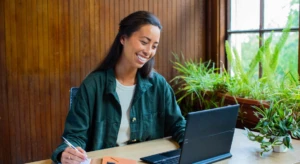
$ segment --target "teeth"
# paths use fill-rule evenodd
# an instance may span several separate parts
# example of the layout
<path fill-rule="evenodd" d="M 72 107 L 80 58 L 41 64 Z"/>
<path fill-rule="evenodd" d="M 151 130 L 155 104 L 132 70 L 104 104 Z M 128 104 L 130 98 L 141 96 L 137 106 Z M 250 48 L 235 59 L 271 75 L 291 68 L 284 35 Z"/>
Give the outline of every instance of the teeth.
<path fill-rule="evenodd" d="M 138 55 L 136 56 L 138 57 L 140 61 L 145 62 L 147 61 L 147 59 L 142 57 Z"/>

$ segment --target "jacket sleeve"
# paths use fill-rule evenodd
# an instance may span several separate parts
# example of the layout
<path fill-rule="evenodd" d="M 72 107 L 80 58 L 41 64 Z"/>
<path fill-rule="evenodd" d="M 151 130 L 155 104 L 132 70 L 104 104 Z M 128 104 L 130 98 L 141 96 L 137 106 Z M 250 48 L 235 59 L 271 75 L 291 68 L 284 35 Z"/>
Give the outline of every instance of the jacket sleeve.
<path fill-rule="evenodd" d="M 88 93 L 87 89 L 85 84 L 83 83 L 80 87 L 73 101 L 71 108 L 68 113 L 65 124 L 65 128 L 63 134 L 64 137 L 71 143 L 76 147 L 80 147 L 84 149 L 86 149 L 86 143 L 88 139 L 87 131 L 89 127 L 90 121 L 89 102 L 88 100 L 92 98 Z M 61 160 L 57 158 L 59 154 L 64 151 L 64 150 L 67 146 L 66 144 L 62 142 L 56 149 L 53 153 L 51 158 L 56 163 L 57 163 Z"/>
<path fill-rule="evenodd" d="M 165 93 L 164 92 L 165 100 L 165 112 L 166 110 L 165 117 L 165 122 L 167 133 L 168 134 L 172 135 L 172 138 L 180 144 L 183 142 L 186 123 L 186 122 L 185 118 L 182 116 L 180 108 L 177 103 L 176 100 L 173 90 L 170 85 L 166 82 Z"/>

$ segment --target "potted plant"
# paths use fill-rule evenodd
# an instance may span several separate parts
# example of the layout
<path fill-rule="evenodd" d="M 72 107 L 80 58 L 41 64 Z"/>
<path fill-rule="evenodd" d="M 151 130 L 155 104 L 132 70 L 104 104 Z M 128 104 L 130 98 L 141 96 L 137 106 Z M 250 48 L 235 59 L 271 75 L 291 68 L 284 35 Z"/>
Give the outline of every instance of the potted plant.
<path fill-rule="evenodd" d="M 257 132 L 259 133 L 250 131 L 248 128 L 245 128 L 247 137 L 252 141 L 255 141 L 261 144 L 260 145 L 262 150 L 260 153 L 261 156 L 264 152 L 268 152 L 273 149 L 274 152 L 284 152 L 291 148 L 292 148 L 291 137 L 298 138 L 300 137 L 300 119 L 295 119 L 292 109 L 288 107 L 288 104 L 281 102 L 271 103 L 270 108 L 265 108 L 253 107 L 257 110 L 254 115 L 259 118 L 259 122 L 253 130 L 259 131 Z"/>
<path fill-rule="evenodd" d="M 174 87 L 177 92 L 178 102 L 186 114 L 189 110 L 199 109 L 208 109 L 214 107 L 233 104 L 240 104 L 239 116 L 238 120 L 237 127 L 241 128 L 245 127 L 252 128 L 257 124 L 259 120 L 254 114 L 256 110 L 253 106 L 264 109 L 265 108 L 269 108 L 270 103 L 285 100 L 285 103 L 293 110 L 295 119 L 299 115 L 300 105 L 300 96 L 291 96 L 294 95 L 300 95 L 299 80 L 298 75 L 294 75 L 287 70 L 284 77 L 278 75 L 276 71 L 278 67 L 279 55 L 289 35 L 291 24 L 290 20 L 279 38 L 279 41 L 273 44 L 273 33 L 271 33 L 261 47 L 260 47 L 248 66 L 242 65 L 243 64 L 239 54 L 235 48 L 231 48 L 228 42 L 226 41 L 225 46 L 227 57 L 231 70 L 215 68 L 214 63 L 210 61 L 204 62 L 200 59 L 200 61 L 184 60 L 179 60 L 178 56 L 175 57 L 174 68 L 178 71 L 179 75 L 174 78 L 171 82 L 175 83 Z M 259 77 L 254 76 L 258 69 L 259 63 L 263 74 Z"/>
<path fill-rule="evenodd" d="M 240 113 L 240 117 L 246 122 L 244 125 L 251 128 L 255 126 L 259 119 L 254 116 L 255 108 L 251 107 L 253 106 L 267 108 L 271 102 L 281 100 L 287 95 L 287 90 L 292 90 L 298 86 L 299 86 L 299 79 L 298 75 L 293 74 L 288 70 L 285 71 L 286 73 L 283 77 L 279 75 L 277 71 L 279 60 L 280 53 L 284 46 L 289 36 L 290 30 L 292 23 L 292 17 L 290 16 L 287 23 L 286 27 L 279 38 L 278 42 L 274 43 L 274 46 L 272 46 L 273 38 L 273 31 L 258 50 L 254 57 L 250 62 L 248 66 L 242 65 L 243 63 L 238 52 L 235 48 L 231 48 L 227 40 L 225 46 L 228 61 L 231 67 L 231 72 L 233 72 L 233 77 L 232 83 L 230 83 L 227 95 L 231 95 L 225 97 L 225 104 L 230 104 L 239 103 L 241 106 Z M 254 74 L 258 71 L 259 63 L 262 72 L 261 76 L 257 78 Z M 293 111 L 298 110 L 293 107 Z M 289 99 L 289 97 L 286 97 L 285 98 Z"/>
<path fill-rule="evenodd" d="M 221 106 L 216 96 L 212 96 L 218 92 L 222 92 L 227 93 L 227 87 L 226 78 L 229 77 L 224 74 L 219 73 L 219 69 L 215 67 L 214 63 L 210 61 L 204 62 L 200 59 L 197 63 L 191 60 L 185 60 L 184 56 L 179 57 L 176 53 L 172 55 L 176 58 L 172 61 L 174 69 L 178 71 L 179 75 L 175 76 L 171 81 L 171 82 L 176 89 L 177 101 L 181 107 L 183 115 L 184 115 L 191 111 L 204 109 L 216 107 Z"/>

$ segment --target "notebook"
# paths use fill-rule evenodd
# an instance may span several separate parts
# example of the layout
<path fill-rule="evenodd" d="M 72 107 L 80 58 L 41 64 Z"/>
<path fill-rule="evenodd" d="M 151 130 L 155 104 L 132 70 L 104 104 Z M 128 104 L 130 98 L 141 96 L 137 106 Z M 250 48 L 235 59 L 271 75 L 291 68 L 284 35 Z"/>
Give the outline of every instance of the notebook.
<path fill-rule="evenodd" d="M 211 163 L 222 160 L 228 158 L 232 156 L 230 152 L 232 142 L 239 108 L 239 104 L 235 104 L 237 105 L 232 105 L 211 109 L 188 113 L 187 117 L 187 121 L 183 144 L 181 149 L 170 151 L 149 156 L 140 158 L 142 161 L 153 164 L 156 163 L 168 163 L 169 160 L 176 160 L 169 162 L 173 164 L 180 163 L 178 164 L 199 163 Z"/>
<path fill-rule="evenodd" d="M 102 164 L 137 164 L 137 161 L 130 159 L 118 157 L 105 156 L 107 157 L 103 157 L 102 160 Z"/>
<path fill-rule="evenodd" d="M 130 159 L 121 157 L 109 156 L 104 156 L 106 157 L 98 158 L 94 158 L 90 160 L 90 163 L 85 163 L 88 164 L 137 164 L 137 161 L 135 160 Z M 81 164 L 83 164 L 82 162 Z"/>

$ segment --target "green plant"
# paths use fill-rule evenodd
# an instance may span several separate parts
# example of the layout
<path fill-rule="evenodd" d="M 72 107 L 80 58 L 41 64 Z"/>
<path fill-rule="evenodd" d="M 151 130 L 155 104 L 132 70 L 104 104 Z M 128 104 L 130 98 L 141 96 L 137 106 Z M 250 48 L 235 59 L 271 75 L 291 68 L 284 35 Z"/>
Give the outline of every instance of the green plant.
<path fill-rule="evenodd" d="M 216 92 L 222 92 L 226 93 L 228 91 L 227 78 L 230 77 L 225 74 L 227 73 L 220 73 L 218 68 L 215 68 L 214 62 L 208 61 L 203 63 L 201 59 L 197 62 L 190 60 L 186 60 L 182 54 L 181 58 L 176 54 L 173 53 L 175 60 L 171 62 L 173 63 L 173 68 L 178 71 L 179 75 L 178 75 L 171 80 L 175 89 L 177 87 L 176 94 L 178 96 L 177 101 L 182 107 L 184 116 L 188 112 L 197 108 L 201 110 L 204 106 L 207 108 L 215 107 L 219 106 L 218 101 L 214 99 L 212 95 L 208 101 L 206 97 Z"/>
<path fill-rule="evenodd" d="M 231 67 L 231 71 L 233 72 L 232 76 L 234 79 L 229 87 L 229 94 L 234 96 L 254 99 L 261 100 L 277 100 L 278 97 L 272 97 L 274 92 L 280 92 L 281 88 L 280 85 L 284 83 L 285 87 L 289 86 L 294 87 L 298 85 L 298 77 L 295 77 L 287 70 L 285 78 L 279 77 L 277 71 L 278 65 L 280 52 L 281 52 L 289 36 L 290 30 L 292 24 L 291 19 L 293 18 L 289 17 L 286 27 L 279 38 L 278 42 L 276 42 L 274 47 L 272 47 L 273 35 L 273 31 L 258 50 L 250 62 L 248 66 L 245 65 L 244 66 L 240 55 L 235 47 L 231 48 L 228 41 L 225 42 L 225 48 L 227 56 L 228 61 Z M 258 78 L 257 74 L 259 66 L 260 63 L 262 75 Z"/>
<path fill-rule="evenodd" d="M 273 146 L 284 144 L 288 148 L 292 148 L 292 145 L 290 141 L 290 134 L 295 138 L 300 138 L 300 119 L 296 119 L 294 116 L 293 111 L 288 105 L 282 102 L 279 102 L 271 104 L 270 108 L 266 109 L 267 108 L 263 108 L 253 107 L 258 111 L 254 114 L 259 118 L 259 122 L 253 130 L 257 130 L 259 132 L 258 134 L 250 131 L 249 129 L 245 128 L 247 132 L 247 137 L 252 141 L 259 142 L 262 150 L 261 155 L 265 152 L 267 152 L 271 150 Z M 283 141 L 279 140 L 279 137 L 283 137 Z"/>
<path fill-rule="evenodd" d="M 187 112 L 197 109 L 208 109 L 214 107 L 222 106 L 225 104 L 233 103 L 228 101 L 228 97 L 231 96 L 235 99 L 235 103 L 239 103 L 237 99 L 243 98 L 253 100 L 258 100 L 261 105 L 256 104 L 258 107 L 263 105 L 268 107 L 268 103 L 277 102 L 285 102 L 286 106 L 293 111 L 294 118 L 300 118 L 300 99 L 299 76 L 294 74 L 287 67 L 284 76 L 278 74 L 278 64 L 280 55 L 285 55 L 280 53 L 283 48 L 290 33 L 291 21 L 290 17 L 286 27 L 282 32 L 277 42 L 273 44 L 273 32 L 269 35 L 255 54 L 250 63 L 245 66 L 236 48 L 231 48 L 228 41 L 225 42 L 225 46 L 228 62 L 230 66 L 230 70 L 216 68 L 213 62 L 209 60 L 204 62 L 200 59 L 199 61 L 185 60 L 183 56 L 180 58 L 174 53 L 175 61 L 172 61 L 174 69 L 178 71 L 178 75 L 172 79 L 176 93 L 178 102 L 182 109 L 184 116 Z M 251 117 L 248 121 L 254 126 L 257 120 L 258 119 L 253 120 L 252 110 L 251 105 L 241 105 L 244 109 L 240 111 L 239 117 L 242 123 L 244 118 Z M 262 74 L 258 77 L 258 71 L 261 67 Z M 226 94 L 218 94 L 218 92 L 224 93 Z M 223 96 L 220 101 L 220 95 Z"/>

